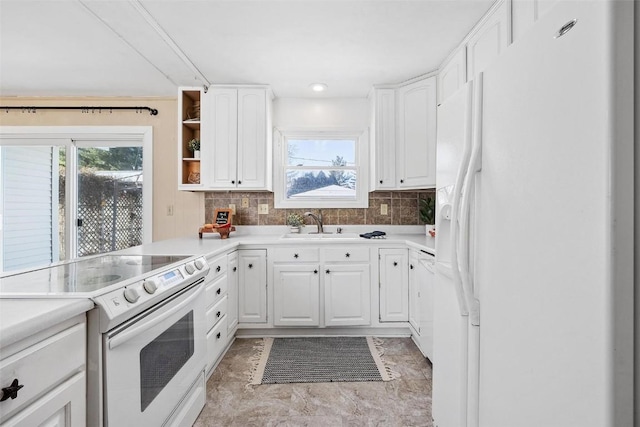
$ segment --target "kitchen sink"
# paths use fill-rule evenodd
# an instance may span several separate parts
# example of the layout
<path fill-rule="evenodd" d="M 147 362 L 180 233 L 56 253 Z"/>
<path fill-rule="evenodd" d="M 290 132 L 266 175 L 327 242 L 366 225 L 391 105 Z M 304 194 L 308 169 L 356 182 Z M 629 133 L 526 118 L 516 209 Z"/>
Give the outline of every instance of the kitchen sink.
<path fill-rule="evenodd" d="M 281 236 L 281 239 L 304 240 L 346 240 L 361 239 L 357 233 L 325 233 L 319 234 L 305 233 L 301 234 L 295 233 L 288 233 Z"/>

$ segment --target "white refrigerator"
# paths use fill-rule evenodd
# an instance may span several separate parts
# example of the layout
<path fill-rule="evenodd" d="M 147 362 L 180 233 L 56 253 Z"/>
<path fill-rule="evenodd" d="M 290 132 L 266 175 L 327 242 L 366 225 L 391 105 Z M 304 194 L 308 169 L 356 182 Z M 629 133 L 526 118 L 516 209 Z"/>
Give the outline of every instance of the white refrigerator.
<path fill-rule="evenodd" d="M 633 1 L 560 1 L 480 75 L 438 108 L 436 284 L 434 290 L 433 416 L 435 427 L 633 426 L 633 92 Z"/>

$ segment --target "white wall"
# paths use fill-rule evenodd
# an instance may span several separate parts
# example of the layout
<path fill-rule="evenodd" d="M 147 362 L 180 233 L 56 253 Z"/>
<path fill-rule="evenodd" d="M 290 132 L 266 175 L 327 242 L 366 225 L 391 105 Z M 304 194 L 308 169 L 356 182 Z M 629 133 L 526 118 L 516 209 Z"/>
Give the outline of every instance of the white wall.
<path fill-rule="evenodd" d="M 273 124 L 275 128 L 311 128 L 315 129 L 328 128 L 345 128 L 363 130 L 367 128 L 369 123 L 369 104 L 367 98 L 324 98 L 320 99 L 298 98 L 278 98 L 274 101 Z"/>

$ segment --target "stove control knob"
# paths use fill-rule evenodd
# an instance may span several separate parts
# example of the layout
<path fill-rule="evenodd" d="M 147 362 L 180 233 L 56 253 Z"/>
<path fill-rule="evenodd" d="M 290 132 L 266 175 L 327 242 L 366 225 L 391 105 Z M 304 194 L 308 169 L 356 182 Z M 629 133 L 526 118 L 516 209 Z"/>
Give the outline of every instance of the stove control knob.
<path fill-rule="evenodd" d="M 195 267 L 193 263 L 187 263 L 185 266 L 185 268 L 186 272 L 190 275 L 194 273 L 195 271 Z"/>
<path fill-rule="evenodd" d="M 143 287 L 146 292 L 150 294 L 154 294 L 157 289 L 157 285 L 155 281 L 151 279 L 150 279 L 143 282 Z"/>
<path fill-rule="evenodd" d="M 194 263 L 196 268 L 199 270 L 202 270 L 205 266 L 205 264 L 203 260 L 201 259 L 196 259 Z"/>
<path fill-rule="evenodd" d="M 138 293 L 135 289 L 131 288 L 126 288 L 124 291 L 124 296 L 125 300 L 132 304 L 136 302 L 139 298 L 140 297 Z"/>

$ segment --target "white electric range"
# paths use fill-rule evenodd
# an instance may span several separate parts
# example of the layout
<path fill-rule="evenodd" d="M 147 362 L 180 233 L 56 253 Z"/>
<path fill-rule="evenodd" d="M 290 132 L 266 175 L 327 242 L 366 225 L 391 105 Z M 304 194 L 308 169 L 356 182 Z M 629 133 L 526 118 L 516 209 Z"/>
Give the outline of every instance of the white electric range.
<path fill-rule="evenodd" d="M 204 369 L 206 362 L 206 341 L 204 295 L 203 282 L 210 268 L 203 256 L 123 255 L 102 255 L 53 265 L 32 271 L 0 276 L 0 298 L 90 298 L 97 306 L 87 314 L 87 398 L 87 425 L 97 426 L 182 425 L 193 421 L 204 405 Z"/>

